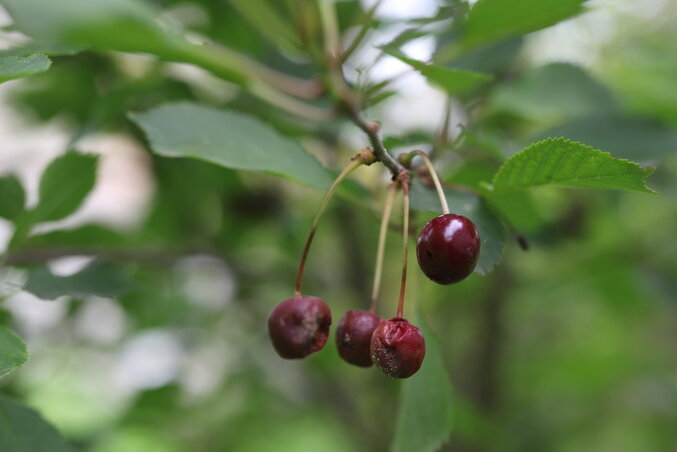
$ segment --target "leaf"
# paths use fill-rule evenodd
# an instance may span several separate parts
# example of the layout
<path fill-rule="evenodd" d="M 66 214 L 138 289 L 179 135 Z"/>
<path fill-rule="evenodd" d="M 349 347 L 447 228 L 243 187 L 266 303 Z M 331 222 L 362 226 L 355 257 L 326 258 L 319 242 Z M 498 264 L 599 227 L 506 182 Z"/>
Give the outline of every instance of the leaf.
<path fill-rule="evenodd" d="M 0 83 L 10 80 L 24 77 L 45 71 L 51 66 L 51 60 L 46 56 L 42 54 L 35 54 L 24 57 L 20 56 L 4 56 L 0 57 Z"/>
<path fill-rule="evenodd" d="M 521 0 L 517 1 L 505 0 L 479 0 L 473 6 L 464 25 L 461 44 L 465 48 L 473 47 L 477 45 L 531 32 L 553 25 L 560 21 L 578 14 L 583 11 L 582 4 L 587 0 Z"/>
<path fill-rule="evenodd" d="M 512 112 L 531 120 L 542 122 L 551 122 L 568 118 L 576 118 L 586 114 L 605 112 L 609 112 L 618 108 L 617 103 L 607 88 L 588 74 L 583 68 L 567 63 L 552 63 L 534 69 L 525 73 L 522 77 L 511 83 L 503 85 L 497 89 L 491 101 L 493 108 L 502 111 Z"/>
<path fill-rule="evenodd" d="M 52 161 L 41 177 L 39 188 L 39 200 L 38 204 L 31 213 L 33 222 L 54 221 L 68 216 L 78 208 L 94 186 L 96 179 L 98 156 L 73 152 L 68 152 Z"/>
<path fill-rule="evenodd" d="M 26 346 L 22 340 L 9 329 L 4 326 L 0 326 L 0 377 L 5 375 L 17 368 L 22 366 L 28 361 L 28 354 Z M 5 451 L 1 447 L 0 450 Z"/>
<path fill-rule="evenodd" d="M 177 103 L 162 106 L 148 112 L 130 114 L 131 119 L 141 127 L 148 137 L 151 147 L 156 154 L 171 157 L 192 157 L 202 159 L 225 167 L 243 170 L 262 171 L 286 177 L 309 186 L 322 189 L 328 187 L 331 181 L 327 172 L 318 161 L 303 150 L 297 143 L 278 134 L 274 129 L 254 118 L 236 112 L 221 110 L 190 103 Z"/>
<path fill-rule="evenodd" d="M 18 179 L 15 175 L 7 175 L 7 176 L 0 178 L 0 217 L 1 217 L 11 220 L 15 218 L 23 211 L 25 202 L 25 195 L 23 187 Z"/>
<path fill-rule="evenodd" d="M 499 169 L 493 179 L 493 190 L 504 191 L 529 188 L 546 185 L 638 191 L 648 193 L 656 193 L 646 187 L 644 179 L 653 172 L 653 169 L 643 169 L 638 164 L 625 160 L 614 158 L 609 154 L 585 145 L 562 138 L 550 138 L 533 144 L 509 158 Z"/>
<path fill-rule="evenodd" d="M 73 55 L 78 53 L 85 49 L 81 46 L 65 45 L 60 43 L 52 42 L 48 42 L 33 40 L 15 47 L 0 50 L 0 56 L 16 56 L 23 57 L 38 54 L 42 54 L 50 56 Z"/>
<path fill-rule="evenodd" d="M 399 52 L 390 50 L 385 52 L 409 65 L 418 71 L 432 84 L 438 86 L 451 95 L 455 95 L 463 93 L 491 80 L 491 76 L 480 73 L 448 68 L 429 64 L 407 57 Z"/>
<path fill-rule="evenodd" d="M 228 3 L 246 20 L 267 40 L 282 51 L 297 55 L 301 46 L 296 32 L 287 19 L 278 12 L 274 4 L 270 4 L 267 0 L 228 0 Z"/>
<path fill-rule="evenodd" d="M 585 143 L 600 149 L 604 149 L 619 157 L 638 160 L 646 160 L 663 158 L 677 151 L 677 131 L 666 126 L 662 123 L 651 119 L 612 115 L 595 115 L 574 119 L 540 134 L 535 139 L 542 139 L 548 136 L 559 136 Z"/>
<path fill-rule="evenodd" d="M 41 299 L 50 300 L 63 295 L 80 296 L 86 296 L 93 295 L 112 298 L 128 291 L 131 287 L 131 283 L 120 267 L 109 262 L 95 261 L 77 273 L 67 276 L 57 276 L 51 273 L 47 268 L 42 267 L 30 271 L 24 290 L 32 293 Z"/>
<path fill-rule="evenodd" d="M 449 439 L 452 428 L 452 411 L 453 401 L 451 384 L 436 340 L 432 332 L 420 324 L 426 343 L 426 355 L 421 368 L 416 374 L 402 382 L 402 386 L 394 439 L 391 449 L 392 452 L 432 452 L 437 450 Z"/>
<path fill-rule="evenodd" d="M 0 396 L 0 449 L 4 452 L 72 452 L 72 449 L 54 427 L 49 424 L 36 412 L 4 396 Z"/>
<path fill-rule="evenodd" d="M 474 222 L 478 229 L 481 241 L 481 249 L 479 259 L 475 271 L 482 275 L 487 275 L 501 259 L 506 236 L 505 228 L 501 222 L 489 208 L 484 200 L 474 194 L 443 188 L 451 212 L 466 216 Z M 437 192 L 432 188 L 428 188 L 415 179 L 412 183 L 410 192 L 412 209 L 442 213 Z"/>
<path fill-rule="evenodd" d="M 61 0 L 57 2 L 49 0 L 0 0 L 13 18 L 18 29 L 28 35 L 41 41 L 68 44 L 86 45 L 101 49 L 158 54 L 171 53 L 174 44 L 173 37 L 156 22 L 157 12 L 145 3 L 137 0 Z"/>
<path fill-rule="evenodd" d="M 225 79 L 241 85 L 249 78 L 254 65 L 252 61 L 224 48 L 207 45 L 190 43 L 176 28 L 157 20 L 161 13 L 148 3 L 140 0 L 42 0 L 0 0 L 7 9 L 19 30 L 41 42 L 47 42 L 58 48 L 73 49 L 88 47 L 98 50 L 110 50 L 153 54 L 167 60 L 197 64 Z"/>

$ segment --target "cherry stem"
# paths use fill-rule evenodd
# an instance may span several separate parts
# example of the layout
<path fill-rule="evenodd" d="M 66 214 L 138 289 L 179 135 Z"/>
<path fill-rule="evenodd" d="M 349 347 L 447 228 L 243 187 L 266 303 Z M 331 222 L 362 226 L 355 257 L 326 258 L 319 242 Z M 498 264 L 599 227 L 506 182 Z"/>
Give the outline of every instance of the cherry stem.
<path fill-rule="evenodd" d="M 397 182 L 392 182 L 389 187 L 384 205 L 383 213 L 380 226 L 379 237 L 377 248 L 376 260 L 373 287 L 369 312 L 374 313 L 379 295 L 381 280 L 386 239 L 391 210 L 397 186 Z"/>
<path fill-rule="evenodd" d="M 414 150 L 416 151 L 411 151 L 422 158 L 426 166 L 435 186 L 440 202 L 442 209 L 443 214 L 449 214 L 450 212 L 446 198 L 438 176 L 430 159 L 428 155 L 422 151 L 418 150 Z"/>
<path fill-rule="evenodd" d="M 340 182 L 347 177 L 350 173 L 363 164 L 371 164 L 374 160 L 373 152 L 369 149 L 365 149 L 357 154 L 336 178 L 325 194 L 320 206 L 314 218 L 302 253 L 297 272 L 295 286 L 295 298 L 301 298 L 301 287 L 303 275 L 303 271 L 310 247 L 316 232 L 320 220 L 328 204 Z"/>
<path fill-rule="evenodd" d="M 409 183 L 408 179 L 402 180 L 403 200 L 403 262 L 402 271 L 400 292 L 396 317 L 402 317 L 403 315 L 404 302 L 406 283 L 408 249 L 409 211 Z"/>

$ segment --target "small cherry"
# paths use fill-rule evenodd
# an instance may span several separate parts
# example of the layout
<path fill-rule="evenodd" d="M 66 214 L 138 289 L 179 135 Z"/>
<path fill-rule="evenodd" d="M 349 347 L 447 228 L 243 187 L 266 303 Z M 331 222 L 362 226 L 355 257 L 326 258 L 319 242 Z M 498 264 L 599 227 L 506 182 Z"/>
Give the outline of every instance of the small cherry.
<path fill-rule="evenodd" d="M 320 298 L 309 296 L 300 297 L 287 299 L 277 305 L 271 312 L 268 319 L 268 329 L 271 340 L 276 351 L 282 358 L 291 359 L 298 359 L 303 358 L 323 348 L 327 340 L 331 323 L 331 313 L 329 307 Z"/>
<path fill-rule="evenodd" d="M 371 339 L 370 347 L 371 357 L 376 366 L 386 374 L 394 378 L 407 378 L 417 372 L 421 366 L 425 355 L 425 342 L 421 331 L 402 317 L 396 317 L 383 321 L 375 329 Z"/>
<path fill-rule="evenodd" d="M 335 336 L 337 346 L 339 354 L 346 362 L 361 367 L 369 367 L 373 365 L 370 350 L 370 346 L 372 335 L 375 329 L 381 321 L 380 317 L 368 311 L 355 309 L 347 311 L 341 319 L 337 328 Z"/>
<path fill-rule="evenodd" d="M 417 258 L 421 269 L 428 278 L 440 284 L 447 285 L 463 280 L 473 272 L 479 256 L 481 242 L 477 229 L 472 221 L 465 216 L 447 213 L 434 218 L 426 224 L 419 235 L 416 246 Z"/>

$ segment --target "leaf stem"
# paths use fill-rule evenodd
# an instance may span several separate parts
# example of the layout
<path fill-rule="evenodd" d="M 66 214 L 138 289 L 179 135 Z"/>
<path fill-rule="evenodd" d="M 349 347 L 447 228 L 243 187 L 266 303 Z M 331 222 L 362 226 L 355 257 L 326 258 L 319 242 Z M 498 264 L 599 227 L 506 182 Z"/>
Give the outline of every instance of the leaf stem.
<path fill-rule="evenodd" d="M 336 178 L 325 194 L 318 210 L 313 220 L 301 257 L 297 271 L 295 286 L 295 297 L 298 298 L 301 296 L 301 287 L 305 263 L 307 259 L 308 253 L 317 229 L 320 220 L 327 206 L 338 186 L 349 174 L 360 166 L 364 164 L 368 165 L 374 162 L 373 154 L 369 149 L 364 149 L 358 153 Z"/>
<path fill-rule="evenodd" d="M 373 19 L 374 14 L 379 7 L 383 0 L 377 0 L 371 8 L 366 12 L 365 16 L 365 22 L 360 28 L 357 34 L 348 47 L 341 55 L 341 62 L 344 63 L 355 52 L 366 36 L 370 29 L 371 23 Z"/>
<path fill-rule="evenodd" d="M 369 312 L 374 313 L 379 295 L 381 280 L 386 239 L 391 210 L 397 186 L 397 182 L 392 182 L 389 186 L 384 204 L 384 208 L 380 226 L 376 258 L 375 269 L 371 301 Z"/>
<path fill-rule="evenodd" d="M 399 177 L 403 192 L 403 260 L 400 291 L 396 317 L 402 317 L 403 313 L 406 283 L 407 272 L 409 224 L 409 175 L 405 170 Z"/>

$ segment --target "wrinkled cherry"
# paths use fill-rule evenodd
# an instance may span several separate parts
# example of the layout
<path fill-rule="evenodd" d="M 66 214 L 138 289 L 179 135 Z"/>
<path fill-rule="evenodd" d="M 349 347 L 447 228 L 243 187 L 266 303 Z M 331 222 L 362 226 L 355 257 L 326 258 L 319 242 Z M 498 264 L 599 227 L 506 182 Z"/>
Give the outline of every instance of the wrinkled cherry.
<path fill-rule="evenodd" d="M 372 359 L 378 368 L 388 375 L 394 378 L 407 378 L 419 370 L 425 355 L 425 343 L 424 338 L 420 330 L 401 317 L 394 317 L 379 324 L 372 335 L 370 347 Z"/>
<path fill-rule="evenodd" d="M 444 214 L 430 220 L 421 231 L 417 240 L 416 251 L 418 261 L 421 269 L 426 276 L 437 283 L 447 285 L 463 280 L 471 274 L 475 267 L 479 256 L 480 248 L 480 238 L 477 229 L 472 221 L 465 216 L 453 214 Z"/>
<path fill-rule="evenodd" d="M 341 319 L 337 328 L 335 338 L 339 354 L 346 362 L 362 367 L 369 367 L 373 365 L 370 352 L 370 344 L 373 331 L 377 327 L 381 320 L 378 316 L 370 312 L 362 310 L 348 310 Z"/>
<path fill-rule="evenodd" d="M 268 325 L 269 335 L 276 351 L 282 358 L 291 359 L 303 358 L 323 348 L 327 340 L 331 321 L 331 313 L 329 308 L 320 298 L 309 296 L 304 296 L 296 298 L 286 299 L 275 307 L 271 312 L 268 319 Z"/>

